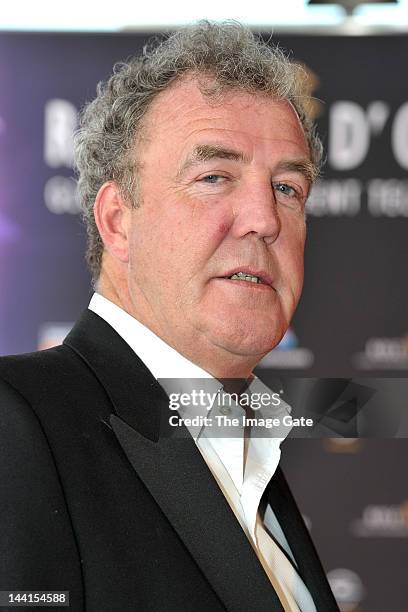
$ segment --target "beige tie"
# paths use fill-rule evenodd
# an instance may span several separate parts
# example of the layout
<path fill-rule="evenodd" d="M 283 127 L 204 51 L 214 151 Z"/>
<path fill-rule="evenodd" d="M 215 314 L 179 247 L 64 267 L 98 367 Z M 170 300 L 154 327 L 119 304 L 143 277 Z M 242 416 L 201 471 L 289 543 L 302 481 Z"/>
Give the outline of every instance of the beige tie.
<path fill-rule="evenodd" d="M 269 579 L 281 602 L 285 612 L 301 612 L 292 594 L 294 587 L 295 569 L 280 548 L 269 535 L 264 527 L 258 512 L 257 516 L 255 529 L 256 545 L 254 549 Z"/>

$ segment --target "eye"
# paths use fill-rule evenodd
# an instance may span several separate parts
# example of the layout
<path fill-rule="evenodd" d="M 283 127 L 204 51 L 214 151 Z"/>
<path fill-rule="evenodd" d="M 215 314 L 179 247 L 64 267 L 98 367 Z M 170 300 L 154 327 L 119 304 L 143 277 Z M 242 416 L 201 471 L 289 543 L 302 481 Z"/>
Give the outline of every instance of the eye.
<path fill-rule="evenodd" d="M 210 174 L 201 178 L 200 181 L 206 183 L 211 184 L 215 184 L 221 182 L 222 182 L 222 180 L 226 178 L 222 176 L 214 174 Z"/>
<path fill-rule="evenodd" d="M 284 183 L 276 183 L 272 186 L 281 194 L 290 197 L 298 197 L 300 194 L 292 187 Z"/>

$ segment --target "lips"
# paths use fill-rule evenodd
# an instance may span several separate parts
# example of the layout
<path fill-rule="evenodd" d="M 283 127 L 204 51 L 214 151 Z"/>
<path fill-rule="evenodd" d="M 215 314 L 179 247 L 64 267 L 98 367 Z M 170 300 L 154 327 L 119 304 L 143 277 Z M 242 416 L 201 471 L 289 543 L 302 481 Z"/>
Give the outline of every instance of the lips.
<path fill-rule="evenodd" d="M 257 268 L 248 267 L 247 265 L 242 267 L 237 267 L 227 272 L 221 276 L 221 278 L 228 279 L 237 274 L 242 273 L 249 276 L 256 277 L 259 279 L 260 283 L 252 283 L 256 286 L 261 284 L 273 287 L 273 280 L 271 276 L 265 271 Z M 233 282 L 240 282 L 238 280 Z M 243 282 L 249 282 L 244 280 Z"/>

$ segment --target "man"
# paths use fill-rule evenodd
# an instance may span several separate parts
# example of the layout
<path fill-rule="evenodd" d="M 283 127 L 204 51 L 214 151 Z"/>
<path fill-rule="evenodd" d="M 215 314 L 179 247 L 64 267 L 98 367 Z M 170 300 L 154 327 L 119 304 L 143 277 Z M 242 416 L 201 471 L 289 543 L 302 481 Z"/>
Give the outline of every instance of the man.
<path fill-rule="evenodd" d="M 1 359 L 2 467 L 1 533 L 7 553 L 2 555 L 1 586 L 3 590 L 70 591 L 71 609 L 99 611 L 154 610 L 293 610 L 329 612 L 337 608 L 309 536 L 279 468 L 279 449 L 275 439 L 257 438 L 242 430 L 238 436 L 218 438 L 170 426 L 166 378 L 180 381 L 207 376 L 214 382 L 226 379 L 245 379 L 245 389 L 254 384 L 252 369 L 280 340 L 288 326 L 301 294 L 305 235 L 305 203 L 321 157 L 320 145 L 304 107 L 302 69 L 237 24 L 216 25 L 205 22 L 177 33 L 161 44 L 118 68 L 84 112 L 76 143 L 80 195 L 89 236 L 88 260 L 97 286 L 89 307 L 60 347 L 39 353 Z"/>

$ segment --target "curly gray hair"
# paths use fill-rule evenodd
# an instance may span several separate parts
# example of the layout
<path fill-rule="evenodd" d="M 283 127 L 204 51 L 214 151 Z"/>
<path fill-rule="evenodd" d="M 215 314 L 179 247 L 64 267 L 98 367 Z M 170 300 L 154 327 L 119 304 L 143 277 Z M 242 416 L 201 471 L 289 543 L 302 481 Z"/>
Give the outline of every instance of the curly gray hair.
<path fill-rule="evenodd" d="M 202 21 L 197 24 L 183 28 L 160 42 L 154 42 L 144 48 L 142 55 L 115 65 L 112 77 L 97 85 L 97 97 L 85 106 L 75 138 L 75 163 L 79 175 L 78 184 L 79 195 L 88 236 L 87 261 L 94 280 L 98 279 L 102 265 L 103 244 L 94 219 L 93 208 L 96 196 L 103 183 L 109 180 L 116 181 L 123 197 L 133 206 L 137 206 L 137 164 L 135 160 L 135 150 L 142 125 L 142 119 L 156 96 L 173 82 L 187 74 L 211 78 L 211 86 L 202 86 L 202 93 L 215 98 L 232 89 L 269 95 L 275 99 L 288 100 L 296 110 L 308 141 L 311 159 L 318 174 L 322 156 L 322 144 L 316 133 L 308 108 L 310 100 L 305 72 L 301 65 L 291 60 L 276 46 L 269 45 L 256 36 L 246 27 L 236 22 L 215 23 Z"/>

